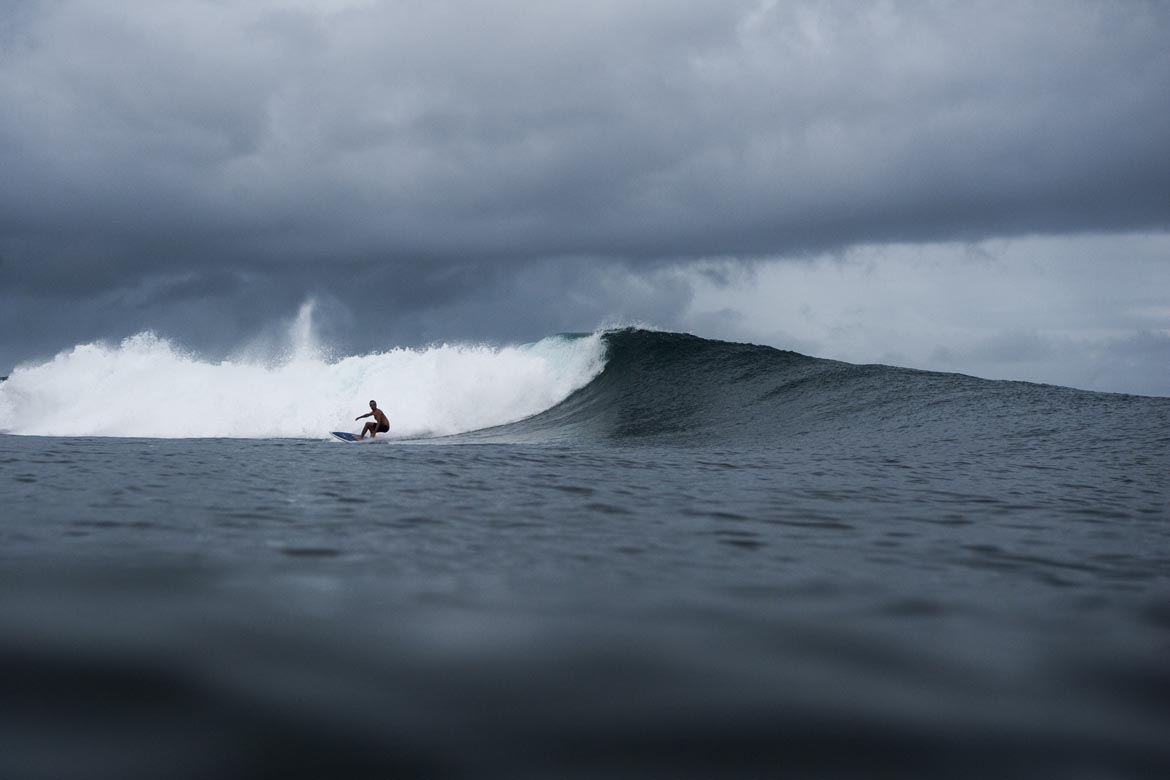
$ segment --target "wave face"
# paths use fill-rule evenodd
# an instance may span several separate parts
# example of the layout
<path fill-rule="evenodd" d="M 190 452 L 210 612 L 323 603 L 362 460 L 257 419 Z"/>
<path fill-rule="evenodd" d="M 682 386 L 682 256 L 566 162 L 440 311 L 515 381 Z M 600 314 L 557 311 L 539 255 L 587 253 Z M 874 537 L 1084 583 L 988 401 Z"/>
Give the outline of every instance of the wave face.
<path fill-rule="evenodd" d="M 37 435 L 190 438 L 215 437 L 256 438 L 268 437 L 319 438 L 331 430 L 359 430 L 353 417 L 368 411 L 367 401 L 374 398 L 390 418 L 393 438 L 447 435 L 511 422 L 547 409 L 590 381 L 601 369 L 605 351 L 599 336 L 557 336 L 529 345 L 499 348 L 468 345 L 445 345 L 422 349 L 396 349 L 383 353 L 329 360 L 314 346 L 303 316 L 291 334 L 297 346 L 289 357 L 275 364 L 261 359 L 210 362 L 187 353 L 166 340 L 149 333 L 136 335 L 115 346 L 91 344 L 77 346 L 44 364 L 18 367 L 0 387 L 0 432 Z"/>
<path fill-rule="evenodd" d="M 608 361 L 600 375 L 556 406 L 530 418 L 495 429 L 457 437 L 461 439 L 534 441 L 579 440 L 761 446 L 803 442 L 817 448 L 876 449 L 897 445 L 943 448 L 952 453 L 967 448 L 985 451 L 992 437 L 998 447 L 1022 450 L 1043 445 L 1079 446 L 1087 435 L 1132 436 L 1134 441 L 1158 436 L 1159 422 L 1170 426 L 1170 399 L 1106 394 L 1024 382 L 1002 381 L 878 365 L 854 365 L 761 346 L 707 340 L 689 335 L 628 329 L 603 333 Z"/>

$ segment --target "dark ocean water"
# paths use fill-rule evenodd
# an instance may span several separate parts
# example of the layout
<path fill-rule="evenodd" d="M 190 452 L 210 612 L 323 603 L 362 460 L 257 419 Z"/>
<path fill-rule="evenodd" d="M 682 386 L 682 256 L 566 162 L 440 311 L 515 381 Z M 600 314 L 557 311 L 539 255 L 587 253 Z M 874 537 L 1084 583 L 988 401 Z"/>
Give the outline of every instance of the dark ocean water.
<path fill-rule="evenodd" d="M 348 445 L 323 440 L 159 439 L 0 437 L 0 778 L 94 778 L 503 776 L 512 777 L 1170 777 L 1170 401 L 828 361 L 674 334 L 625 331 L 607 334 L 606 370 L 562 404 L 520 423 L 443 439 Z"/>

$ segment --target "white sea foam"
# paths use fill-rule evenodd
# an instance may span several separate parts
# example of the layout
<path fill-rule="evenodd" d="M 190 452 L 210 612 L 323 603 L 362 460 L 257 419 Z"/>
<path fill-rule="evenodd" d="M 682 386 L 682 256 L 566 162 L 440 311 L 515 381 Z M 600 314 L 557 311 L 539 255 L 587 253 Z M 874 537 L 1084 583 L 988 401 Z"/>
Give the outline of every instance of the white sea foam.
<path fill-rule="evenodd" d="M 551 337 L 530 345 L 499 347 L 451 344 L 419 349 L 396 348 L 382 353 L 327 359 L 312 335 L 310 306 L 290 329 L 291 351 L 277 363 L 258 357 L 219 362 L 210 362 L 150 333 L 141 333 L 115 345 L 81 344 L 42 364 L 18 366 L 7 382 L 0 383 L 0 431 L 16 434 L 187 438 L 198 437 L 323 437 L 331 430 L 359 430 L 362 424 L 353 418 L 368 411 L 368 401 L 374 398 L 390 419 L 392 438 L 452 434 L 515 421 L 551 407 L 598 375 L 604 364 L 604 346 L 598 333 L 584 338 Z"/>

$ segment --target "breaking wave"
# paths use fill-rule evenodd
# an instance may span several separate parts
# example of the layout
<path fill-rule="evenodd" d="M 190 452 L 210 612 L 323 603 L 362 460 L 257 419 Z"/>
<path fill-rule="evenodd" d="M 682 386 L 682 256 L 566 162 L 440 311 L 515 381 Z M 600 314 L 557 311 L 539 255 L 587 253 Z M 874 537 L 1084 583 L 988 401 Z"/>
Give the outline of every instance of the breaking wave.
<path fill-rule="evenodd" d="M 368 411 L 367 401 L 374 398 L 391 419 L 390 439 L 455 436 L 451 442 L 644 442 L 752 447 L 822 440 L 851 452 L 912 440 L 916 450 L 984 451 L 992 441 L 1003 453 L 1094 446 L 1122 432 L 1131 442 L 1155 437 L 1170 424 L 1170 399 L 1124 396 L 875 365 L 853 365 L 760 346 L 708 340 L 689 335 L 629 328 L 549 337 L 533 344 L 500 347 L 452 344 L 332 359 L 326 356 L 313 337 L 309 306 L 288 332 L 292 346 L 278 362 L 263 357 L 211 362 L 147 332 L 114 345 L 88 344 L 75 347 L 42 364 L 18 367 L 0 387 L 0 432 L 41 435 L 153 437 L 322 438 L 331 430 L 360 430 L 353 417 Z"/>
<path fill-rule="evenodd" d="M 193 438 L 320 438 L 332 430 L 359 430 L 354 417 L 368 411 L 367 401 L 375 399 L 390 419 L 393 438 L 452 434 L 508 423 L 550 408 L 590 381 L 604 366 L 604 346 L 599 335 L 550 337 L 529 345 L 498 347 L 450 343 L 421 349 L 398 348 L 379 353 L 330 359 L 313 343 L 309 312 L 303 310 L 290 334 L 295 348 L 279 363 L 258 359 L 212 362 L 151 333 L 141 333 L 114 345 L 96 343 L 79 345 L 41 364 L 18 366 L 0 387 L 0 432 L 34 435 Z"/>

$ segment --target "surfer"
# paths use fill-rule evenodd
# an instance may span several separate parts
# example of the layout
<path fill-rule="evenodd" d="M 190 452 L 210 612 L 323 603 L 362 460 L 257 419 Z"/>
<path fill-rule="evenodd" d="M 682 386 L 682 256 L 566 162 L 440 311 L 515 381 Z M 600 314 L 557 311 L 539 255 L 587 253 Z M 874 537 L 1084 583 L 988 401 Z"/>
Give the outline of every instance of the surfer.
<path fill-rule="evenodd" d="M 370 399 L 369 404 L 371 411 L 368 413 L 355 418 L 355 421 L 368 417 L 373 416 L 376 421 L 366 422 L 358 439 L 363 439 L 368 431 L 371 438 L 375 437 L 377 433 L 384 433 L 389 431 L 388 417 L 377 407 L 376 401 Z"/>

